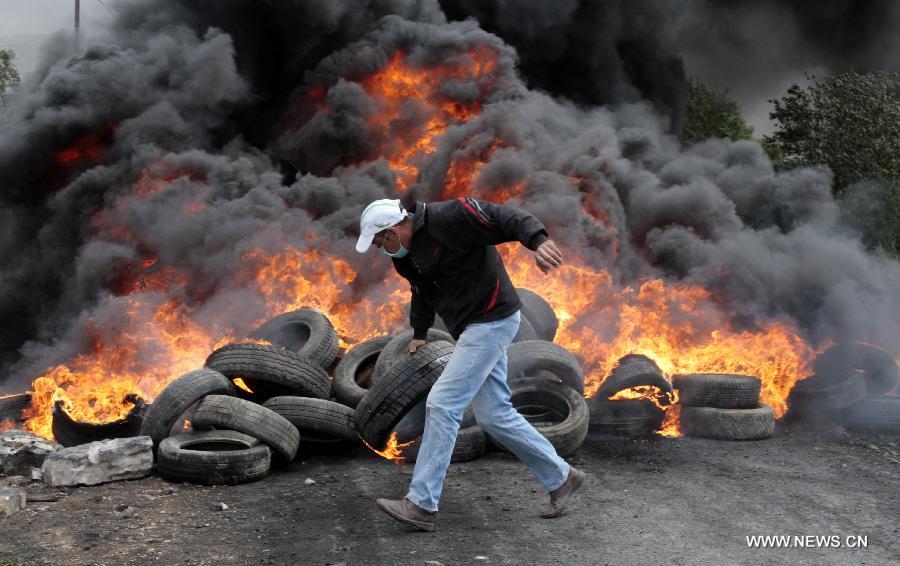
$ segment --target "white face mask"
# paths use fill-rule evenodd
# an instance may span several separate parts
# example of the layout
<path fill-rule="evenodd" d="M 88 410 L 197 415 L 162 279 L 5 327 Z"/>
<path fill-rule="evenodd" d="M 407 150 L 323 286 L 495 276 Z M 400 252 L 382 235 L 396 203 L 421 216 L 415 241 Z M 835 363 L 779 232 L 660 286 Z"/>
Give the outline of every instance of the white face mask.
<path fill-rule="evenodd" d="M 383 241 L 381 248 L 382 253 L 391 258 L 395 258 L 397 259 L 405 257 L 408 253 L 410 251 L 406 249 L 399 240 L 399 236 L 396 236 L 398 240 L 398 244 L 399 248 L 396 252 L 391 252 L 387 251 Z"/>

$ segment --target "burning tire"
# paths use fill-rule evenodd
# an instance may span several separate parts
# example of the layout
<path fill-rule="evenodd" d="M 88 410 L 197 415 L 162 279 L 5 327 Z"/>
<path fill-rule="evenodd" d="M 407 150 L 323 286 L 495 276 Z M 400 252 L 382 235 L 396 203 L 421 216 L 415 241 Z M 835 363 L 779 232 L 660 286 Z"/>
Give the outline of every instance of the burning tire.
<path fill-rule="evenodd" d="M 378 357 L 371 379 L 377 381 L 392 366 L 399 356 L 406 353 L 406 349 L 413 336 L 413 330 L 408 330 L 393 337 L 384 347 Z M 443 341 L 454 345 L 455 341 L 447 332 L 433 328 L 428 330 L 426 338 L 427 343 Z"/>
<path fill-rule="evenodd" d="M 848 410 L 845 415 L 845 423 L 848 428 L 859 431 L 888 434 L 900 434 L 900 397 L 873 397 L 865 399 Z"/>
<path fill-rule="evenodd" d="M 254 387 L 256 381 L 262 382 L 278 386 L 273 394 L 291 394 L 326 399 L 330 396 L 331 385 L 327 373 L 317 364 L 279 347 L 248 343 L 226 345 L 213 352 L 207 359 L 205 365 L 231 379 L 240 378 L 248 381 L 248 385 Z"/>
<path fill-rule="evenodd" d="M 558 319 L 551 305 L 540 295 L 528 289 L 522 288 L 516 288 L 517 293 L 522 303 L 522 315 L 531 323 L 536 335 L 536 339 L 552 342 L 558 329 Z"/>
<path fill-rule="evenodd" d="M 145 402 L 136 395 L 132 394 L 126 396 L 125 401 L 135 404 L 125 417 L 114 422 L 100 423 L 78 422 L 65 412 L 62 401 L 57 401 L 54 405 L 52 416 L 52 432 L 57 442 L 65 447 L 75 446 L 101 440 L 139 436 L 141 432 L 143 419 L 148 407 Z"/>
<path fill-rule="evenodd" d="M 451 463 L 457 463 L 470 461 L 482 457 L 486 450 L 486 446 L 487 442 L 485 433 L 480 426 L 475 425 L 459 429 L 451 458 Z M 421 436 L 409 444 L 402 448 L 402 455 L 405 460 L 411 462 L 416 462 L 421 446 Z"/>
<path fill-rule="evenodd" d="M 295 457 L 300 441 L 300 434 L 296 427 L 282 416 L 270 409 L 243 399 L 220 395 L 209 395 L 204 398 L 194 413 L 191 425 L 196 431 L 211 428 L 234 430 L 251 436 L 266 444 L 280 454 L 289 462 Z"/>
<path fill-rule="evenodd" d="M 843 343 L 831 347 L 818 356 L 813 364 L 813 371 L 825 382 L 834 383 L 847 379 L 852 376 L 858 371 L 864 375 L 869 394 L 875 396 L 883 394 L 895 388 L 898 384 L 898 369 L 896 361 L 886 352 L 879 348 L 859 343 Z"/>
<path fill-rule="evenodd" d="M 728 409 L 709 407 L 683 406 L 681 410 L 680 421 L 682 429 L 686 435 L 690 436 L 726 440 L 752 440 L 768 438 L 773 434 L 775 422 L 774 411 L 768 405 L 758 404 L 754 408 Z"/>
<path fill-rule="evenodd" d="M 607 379 L 601 384 L 595 396 L 605 400 L 623 390 L 638 386 L 656 387 L 660 392 L 671 395 L 673 391 L 672 384 L 664 377 L 659 367 L 649 358 L 642 355 L 631 354 L 621 357 Z"/>
<path fill-rule="evenodd" d="M 849 377 L 836 381 L 825 380 L 816 375 L 797 382 L 791 391 L 787 400 L 789 409 L 788 416 L 793 419 L 836 418 L 848 408 L 857 404 L 867 397 L 867 385 L 862 373 L 854 370 Z"/>
<path fill-rule="evenodd" d="M 209 394 L 217 394 L 232 395 L 236 393 L 235 388 L 231 381 L 219 372 L 205 368 L 186 373 L 170 383 L 156 398 L 145 413 L 141 426 L 140 434 L 152 437 L 155 447 L 168 436 L 172 428 L 178 420 L 193 404 Z"/>
<path fill-rule="evenodd" d="M 632 436 L 648 436 L 660 429 L 665 417 L 665 412 L 648 399 L 633 399 L 611 400 L 596 397 L 587 400 L 590 416 L 589 431 L 602 434 Z"/>
<path fill-rule="evenodd" d="M 252 333 L 250 337 L 264 340 L 288 350 L 319 365 L 323 369 L 329 368 L 336 357 L 339 345 L 338 336 L 332 323 L 323 313 L 311 308 L 303 308 L 280 315 L 267 322 Z"/>
<path fill-rule="evenodd" d="M 682 405 L 689 406 L 743 409 L 753 408 L 758 404 L 761 387 L 761 380 L 752 376 L 724 374 L 684 374 L 674 376 L 672 383 L 679 393 L 679 400 Z"/>
<path fill-rule="evenodd" d="M 573 388 L 582 395 L 584 391 L 584 376 L 580 363 L 572 354 L 557 344 L 538 340 L 531 340 L 512 344 L 507 349 L 508 361 L 508 373 L 509 379 L 525 377 L 533 377 L 540 372 L 548 372 L 557 377 L 560 381 Z"/>
<path fill-rule="evenodd" d="M 289 396 L 281 396 L 270 399 L 262 405 L 283 417 L 293 425 L 301 433 L 301 443 L 305 446 L 309 444 L 319 448 L 333 448 L 359 444 L 359 438 L 355 426 L 355 411 L 347 406 L 327 400 Z"/>
<path fill-rule="evenodd" d="M 512 406 L 546 407 L 550 413 L 560 417 L 540 422 L 532 422 L 532 426 L 553 445 L 560 456 L 567 456 L 572 454 L 581 446 L 588 431 L 589 423 L 589 412 L 583 396 L 574 389 L 565 384 L 538 377 L 527 377 L 513 380 L 510 384 Z"/>
<path fill-rule="evenodd" d="M 0 398 L 0 422 L 8 419 L 14 422 L 20 421 L 22 411 L 30 406 L 31 402 L 31 394 L 24 394 L 13 395 Z"/>
<path fill-rule="evenodd" d="M 426 396 L 445 368 L 453 352 L 453 344 L 443 341 L 436 341 L 424 345 L 411 355 L 400 358 L 372 387 L 356 408 L 356 428 L 363 440 L 371 446 L 379 450 L 385 447 L 389 434 L 402 417 Z"/>
<path fill-rule="evenodd" d="M 342 403 L 350 407 L 355 408 L 366 393 L 371 383 L 377 358 L 385 347 L 394 337 L 385 336 L 366 341 L 357 345 L 347 352 L 335 368 L 332 386 L 335 397 Z"/>
<path fill-rule="evenodd" d="M 184 433 L 166 438 L 160 444 L 157 456 L 157 470 L 162 478 L 175 482 L 187 482 L 208 485 L 224 484 L 229 485 L 251 482 L 265 477 L 269 473 L 271 462 L 271 452 L 268 446 L 261 444 L 256 438 L 234 431 L 222 430 L 218 431 Z"/>

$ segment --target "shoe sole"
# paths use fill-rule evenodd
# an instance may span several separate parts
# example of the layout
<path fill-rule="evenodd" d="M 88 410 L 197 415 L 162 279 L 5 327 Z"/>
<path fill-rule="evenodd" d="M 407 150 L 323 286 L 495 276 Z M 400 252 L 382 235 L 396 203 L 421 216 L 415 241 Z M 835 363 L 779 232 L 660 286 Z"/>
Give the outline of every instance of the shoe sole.
<path fill-rule="evenodd" d="M 399 515 L 390 510 L 382 505 L 379 501 L 375 501 L 379 508 L 391 517 L 400 522 L 413 526 L 422 531 L 431 532 L 435 531 L 435 525 L 432 523 L 426 523 L 410 519 Z"/>
<path fill-rule="evenodd" d="M 560 515 L 568 508 L 571 500 L 583 483 L 586 476 L 582 473 L 576 476 L 571 489 L 568 495 L 562 505 L 552 513 L 546 514 L 542 513 L 541 517 L 546 519 L 558 517 Z"/>

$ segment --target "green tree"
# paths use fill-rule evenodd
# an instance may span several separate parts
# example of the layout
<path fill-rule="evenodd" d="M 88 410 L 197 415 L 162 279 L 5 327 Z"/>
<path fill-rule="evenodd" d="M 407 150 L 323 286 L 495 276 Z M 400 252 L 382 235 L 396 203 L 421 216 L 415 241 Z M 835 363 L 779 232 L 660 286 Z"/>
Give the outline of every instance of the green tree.
<path fill-rule="evenodd" d="M 743 118 L 738 104 L 728 96 L 727 90 L 717 90 L 709 86 L 696 77 L 691 77 L 688 81 L 687 112 L 685 127 L 682 136 L 683 143 L 689 145 L 713 138 L 728 138 L 732 140 L 751 139 L 753 131 Z"/>
<path fill-rule="evenodd" d="M 783 155 L 785 166 L 825 164 L 830 168 L 834 176 L 833 192 L 838 199 L 846 220 L 860 231 L 869 245 L 882 248 L 897 254 L 900 249 L 900 74 L 887 72 L 865 73 L 849 72 L 821 79 L 808 77 L 810 83 L 805 89 L 794 84 L 781 99 L 771 100 L 775 109 L 769 114 L 775 124 L 775 132 L 764 141 Z"/>
<path fill-rule="evenodd" d="M 20 84 L 20 77 L 17 69 L 13 61 L 15 58 L 15 51 L 11 49 L 0 48 L 0 107 L 5 106 L 8 97 L 12 90 Z"/>
<path fill-rule="evenodd" d="M 811 85 L 804 89 L 794 84 L 781 99 L 771 100 L 775 109 L 769 114 L 776 126 L 775 132 L 765 140 L 779 149 L 785 157 L 785 166 L 827 164 L 834 174 L 834 192 L 839 195 L 852 185 L 860 181 L 900 181 L 900 74 L 883 72 L 863 74 L 850 72 L 818 80 L 810 76 Z"/>

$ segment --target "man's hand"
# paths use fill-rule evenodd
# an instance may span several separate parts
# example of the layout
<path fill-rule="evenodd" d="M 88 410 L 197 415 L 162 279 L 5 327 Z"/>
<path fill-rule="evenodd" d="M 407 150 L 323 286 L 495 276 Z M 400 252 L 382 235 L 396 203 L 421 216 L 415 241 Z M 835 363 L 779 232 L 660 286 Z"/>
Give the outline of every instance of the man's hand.
<path fill-rule="evenodd" d="M 426 340 L 412 339 L 409 344 L 407 348 L 407 352 L 411 354 L 415 352 L 422 345 L 426 344 Z"/>
<path fill-rule="evenodd" d="M 550 272 L 553 269 L 562 265 L 563 259 L 561 252 L 555 243 L 551 240 L 547 240 L 539 246 L 535 252 L 535 260 L 537 265 L 545 274 Z"/>

